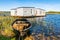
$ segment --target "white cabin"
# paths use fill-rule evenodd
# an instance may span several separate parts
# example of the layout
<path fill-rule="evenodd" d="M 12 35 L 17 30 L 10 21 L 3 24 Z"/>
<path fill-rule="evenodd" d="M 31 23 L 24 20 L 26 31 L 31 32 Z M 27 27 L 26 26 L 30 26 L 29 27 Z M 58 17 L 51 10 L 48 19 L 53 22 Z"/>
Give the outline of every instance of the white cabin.
<path fill-rule="evenodd" d="M 45 16 L 46 14 L 45 15 L 45 10 L 39 8 L 29 7 L 17 7 L 19 8 L 11 9 L 11 16 Z"/>

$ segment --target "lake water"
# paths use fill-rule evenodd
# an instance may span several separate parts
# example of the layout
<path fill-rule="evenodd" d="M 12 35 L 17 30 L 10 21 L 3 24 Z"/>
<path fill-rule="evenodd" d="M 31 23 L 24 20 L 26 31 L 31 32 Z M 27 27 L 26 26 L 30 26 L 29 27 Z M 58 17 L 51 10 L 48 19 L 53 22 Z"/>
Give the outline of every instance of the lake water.
<path fill-rule="evenodd" d="M 54 29 L 54 32 L 60 32 L 60 14 L 52 14 L 54 15 L 50 14 L 48 16 L 47 14 L 43 21 L 48 22 L 45 24 L 47 24 L 44 29 L 43 28 L 41 25 L 35 24 L 33 28 L 31 30 L 36 33 L 41 33 L 42 31 L 43 30 L 43 32 L 47 33 L 48 31 L 47 27 L 49 27 L 49 24 L 53 24 L 52 25 Z"/>
<path fill-rule="evenodd" d="M 46 15 L 45 20 L 45 21 L 50 22 L 52 22 L 54 25 L 56 32 L 60 32 L 60 14 L 48 14 L 50 15 Z"/>

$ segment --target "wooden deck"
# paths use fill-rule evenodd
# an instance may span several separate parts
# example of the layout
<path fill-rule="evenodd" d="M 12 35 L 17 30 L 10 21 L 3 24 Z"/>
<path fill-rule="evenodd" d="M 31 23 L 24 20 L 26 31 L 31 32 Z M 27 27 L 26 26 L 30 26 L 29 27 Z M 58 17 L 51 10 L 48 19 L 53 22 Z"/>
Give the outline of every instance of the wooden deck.
<path fill-rule="evenodd" d="M 47 15 L 43 16 L 11 16 L 13 17 L 24 18 L 30 18 L 41 17 L 45 17 Z"/>

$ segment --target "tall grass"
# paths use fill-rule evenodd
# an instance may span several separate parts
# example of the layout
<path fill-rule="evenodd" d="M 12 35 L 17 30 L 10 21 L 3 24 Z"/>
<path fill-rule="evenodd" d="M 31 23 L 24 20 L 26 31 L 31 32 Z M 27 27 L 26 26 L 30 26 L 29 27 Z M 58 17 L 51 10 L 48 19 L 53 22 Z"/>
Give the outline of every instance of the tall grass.
<path fill-rule="evenodd" d="M 7 29 L 12 30 L 11 23 L 16 19 L 13 17 L 5 16 L 7 17 L 0 16 L 0 30 L 2 30 Z M 10 40 L 10 38 L 2 36 L 1 34 L 0 36 L 0 40 Z"/>

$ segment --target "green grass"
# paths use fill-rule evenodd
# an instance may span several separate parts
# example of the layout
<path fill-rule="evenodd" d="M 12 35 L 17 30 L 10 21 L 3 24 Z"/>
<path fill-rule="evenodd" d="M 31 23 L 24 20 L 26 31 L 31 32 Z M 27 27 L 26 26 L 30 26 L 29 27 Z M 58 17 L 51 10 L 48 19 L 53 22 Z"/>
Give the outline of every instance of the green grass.
<path fill-rule="evenodd" d="M 17 18 L 19 17 L 15 17 L 7 16 L 3 17 L 5 16 L 0 16 L 0 24 L 1 22 L 0 26 L 0 30 L 2 30 L 7 29 L 12 30 L 12 26 L 11 25 L 13 21 Z M 0 35 L 0 40 L 14 40 L 14 37 L 13 39 L 3 36 Z"/>
<path fill-rule="evenodd" d="M 60 12 L 56 11 L 49 11 L 45 13 L 49 14 L 60 14 Z"/>
<path fill-rule="evenodd" d="M 0 36 L 0 40 L 10 40 L 12 39 L 2 36 Z"/>
<path fill-rule="evenodd" d="M 0 24 L 1 22 L 0 26 L 0 30 L 3 30 L 5 28 L 12 30 L 11 24 L 16 18 L 9 16 L 5 16 L 7 17 L 0 16 Z M 12 40 L 10 38 L 6 37 L 0 35 L 0 40 Z"/>

